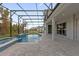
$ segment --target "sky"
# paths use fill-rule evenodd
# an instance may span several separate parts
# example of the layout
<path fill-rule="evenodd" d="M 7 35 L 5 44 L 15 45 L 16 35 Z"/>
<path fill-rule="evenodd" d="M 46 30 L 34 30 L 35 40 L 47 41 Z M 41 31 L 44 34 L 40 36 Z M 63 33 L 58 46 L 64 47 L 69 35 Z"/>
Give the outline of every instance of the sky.
<path fill-rule="evenodd" d="M 42 3 L 37 3 L 37 9 L 36 9 L 36 3 L 19 3 L 19 4 L 24 10 L 37 10 L 38 9 L 39 10 L 44 10 L 48 8 Z M 37 22 L 32 21 L 35 19 L 31 20 L 29 20 L 29 23 L 28 21 L 27 24 L 27 28 L 30 29 L 31 27 L 42 26 L 43 24 L 44 23 L 39 21 L 41 20 L 38 18 L 43 18 L 41 19 L 45 18 L 43 17 L 38 16 L 40 17 L 34 17 L 30 16 L 31 19 L 33 18 L 37 18 Z M 15 3 L 6 3 L 2 4 L 2 5 L 10 9 L 11 10 L 23 10 Z M 25 12 L 29 15 L 35 15 L 40 14 L 38 15 L 43 15 L 43 12 Z M 13 20 L 13 24 L 18 22 L 17 19 L 18 21 L 18 17 L 17 15 L 13 15 L 12 18 Z M 25 11 L 21 12 L 17 12 L 18 15 L 23 15 L 27 15 L 23 12 Z M 28 18 L 29 19 L 29 17 L 25 17 L 25 16 L 22 18 L 24 19 Z M 22 23 L 22 19 L 20 19 L 21 24 Z M 49 5 L 49 3 L 45 3 L 48 5 Z M 54 7 L 56 4 L 53 4 Z M 43 21 L 43 20 L 42 19 L 42 21 Z"/>

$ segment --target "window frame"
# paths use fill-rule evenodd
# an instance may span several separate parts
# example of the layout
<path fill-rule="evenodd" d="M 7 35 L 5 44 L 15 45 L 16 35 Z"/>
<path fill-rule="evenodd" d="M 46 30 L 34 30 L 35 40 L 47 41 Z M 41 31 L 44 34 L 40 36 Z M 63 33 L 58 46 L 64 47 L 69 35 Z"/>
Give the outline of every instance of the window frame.
<path fill-rule="evenodd" d="M 57 29 L 57 34 L 63 35 L 66 36 L 67 35 L 66 32 L 66 22 L 64 22 L 56 25 Z"/>

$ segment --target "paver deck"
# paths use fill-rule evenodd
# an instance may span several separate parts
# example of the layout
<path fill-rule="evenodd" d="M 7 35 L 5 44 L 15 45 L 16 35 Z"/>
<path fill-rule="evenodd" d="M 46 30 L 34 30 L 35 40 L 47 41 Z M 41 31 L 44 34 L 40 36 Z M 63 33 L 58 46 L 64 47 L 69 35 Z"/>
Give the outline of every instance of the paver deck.
<path fill-rule="evenodd" d="M 79 56 L 79 41 L 67 40 L 51 40 L 51 36 L 49 36 L 45 38 L 42 38 L 43 40 L 36 42 L 31 42 L 21 43 L 17 43 L 8 48 L 1 52 L 0 53 L 1 56 Z"/>

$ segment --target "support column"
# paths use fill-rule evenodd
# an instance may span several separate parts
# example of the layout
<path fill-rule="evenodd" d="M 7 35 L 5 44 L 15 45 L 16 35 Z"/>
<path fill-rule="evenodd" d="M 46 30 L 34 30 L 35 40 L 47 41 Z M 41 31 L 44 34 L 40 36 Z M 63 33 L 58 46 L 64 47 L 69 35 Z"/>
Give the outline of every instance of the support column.
<path fill-rule="evenodd" d="M 46 35 L 46 22 L 44 25 L 44 35 Z"/>
<path fill-rule="evenodd" d="M 73 14 L 73 40 L 77 40 L 77 21 L 76 16 L 77 15 Z"/>
<path fill-rule="evenodd" d="M 22 27 L 23 33 L 25 33 L 24 29 L 25 23 L 24 24 L 25 21 L 23 19 L 23 29 Z"/>
<path fill-rule="evenodd" d="M 46 30 L 47 32 L 46 26 L 47 28 L 46 23 L 44 23 L 44 35 L 46 35 Z"/>
<path fill-rule="evenodd" d="M 12 37 L 12 17 L 11 19 L 12 15 L 12 12 L 10 10 L 10 37 Z"/>
<path fill-rule="evenodd" d="M 18 34 L 20 34 L 19 25 L 20 25 L 19 22 L 19 15 L 18 18 Z"/>
<path fill-rule="evenodd" d="M 53 17 L 52 22 L 52 40 L 56 39 L 55 38 L 56 31 L 56 27 L 55 22 Z"/>
<path fill-rule="evenodd" d="M 48 35 L 48 24 L 46 24 L 46 35 Z"/>

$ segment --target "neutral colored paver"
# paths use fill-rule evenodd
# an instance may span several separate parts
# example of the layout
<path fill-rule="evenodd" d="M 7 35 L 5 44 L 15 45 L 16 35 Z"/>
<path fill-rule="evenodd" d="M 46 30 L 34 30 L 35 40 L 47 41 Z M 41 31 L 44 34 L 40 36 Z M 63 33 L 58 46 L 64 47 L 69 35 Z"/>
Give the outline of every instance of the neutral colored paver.
<path fill-rule="evenodd" d="M 67 56 L 65 55 L 70 56 L 76 56 L 74 55 L 79 56 L 79 41 L 70 40 L 66 40 L 58 39 L 60 40 L 55 39 L 57 40 L 53 40 L 52 41 L 51 36 L 46 37 L 48 36 L 40 38 L 42 39 L 42 40 L 35 42 L 31 42 L 21 43 L 17 43 L 10 47 L 1 52 L 0 53 L 1 56 Z"/>

